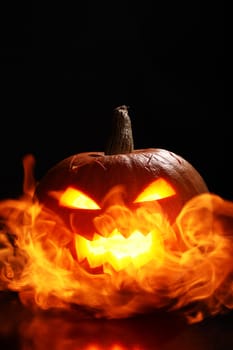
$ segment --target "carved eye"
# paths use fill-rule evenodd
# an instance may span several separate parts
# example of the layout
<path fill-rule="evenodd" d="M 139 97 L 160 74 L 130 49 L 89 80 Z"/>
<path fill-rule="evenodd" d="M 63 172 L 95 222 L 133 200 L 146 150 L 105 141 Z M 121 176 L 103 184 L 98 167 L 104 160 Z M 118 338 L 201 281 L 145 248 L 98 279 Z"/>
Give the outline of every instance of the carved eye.
<path fill-rule="evenodd" d="M 100 208 L 96 202 L 91 198 L 80 190 L 70 187 L 66 189 L 66 190 L 61 196 L 59 201 L 59 205 L 71 208 L 84 209 L 95 210 Z"/>
<path fill-rule="evenodd" d="M 156 180 L 151 183 L 138 195 L 134 201 L 134 203 L 144 202 L 148 201 L 152 201 L 161 199 L 175 195 L 176 193 L 173 187 L 165 180 L 161 178 Z"/>

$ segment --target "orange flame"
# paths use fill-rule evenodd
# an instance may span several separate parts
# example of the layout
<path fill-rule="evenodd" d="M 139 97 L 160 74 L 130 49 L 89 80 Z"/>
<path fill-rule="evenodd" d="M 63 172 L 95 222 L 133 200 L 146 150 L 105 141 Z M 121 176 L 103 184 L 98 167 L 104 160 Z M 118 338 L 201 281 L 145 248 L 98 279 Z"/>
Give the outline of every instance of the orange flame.
<path fill-rule="evenodd" d="M 17 291 L 23 304 L 44 309 L 57 308 L 68 309 L 74 305 L 92 312 L 94 317 L 121 318 L 130 316 L 134 314 L 164 307 L 169 310 L 183 310 L 189 323 L 201 321 L 207 313 L 213 315 L 233 308 L 233 225 L 233 202 L 225 200 L 214 194 L 201 194 L 186 203 L 173 226 L 169 224 L 161 210 L 155 213 L 140 207 L 133 218 L 123 215 L 126 224 L 130 221 L 130 227 L 135 228 L 124 238 L 116 228 L 106 238 L 96 234 L 91 242 L 82 236 L 69 231 L 60 218 L 33 199 L 35 182 L 33 176 L 34 161 L 32 155 L 24 158 L 25 177 L 24 182 L 24 193 L 21 198 L 2 200 L 0 204 L 0 290 Z M 86 260 L 92 269 L 102 264 L 103 270 L 99 273 L 92 273 L 83 267 Z M 77 255 L 76 259 L 70 249 L 73 241 Z M 120 208 L 112 206 L 111 210 L 118 212 Z M 102 217 L 101 225 L 109 225 Z"/>

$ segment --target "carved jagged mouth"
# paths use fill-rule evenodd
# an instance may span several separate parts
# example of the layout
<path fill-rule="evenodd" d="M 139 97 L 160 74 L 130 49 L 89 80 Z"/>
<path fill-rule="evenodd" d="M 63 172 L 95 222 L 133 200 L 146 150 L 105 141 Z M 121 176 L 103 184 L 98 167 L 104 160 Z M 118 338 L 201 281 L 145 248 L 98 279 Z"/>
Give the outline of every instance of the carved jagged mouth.
<path fill-rule="evenodd" d="M 115 271 L 119 271 L 125 269 L 130 266 L 137 268 L 144 266 L 156 257 L 157 263 L 161 255 L 163 243 L 160 236 L 157 231 L 154 230 L 145 235 L 136 230 L 129 236 L 125 238 L 116 228 L 107 238 L 94 233 L 93 240 L 89 240 L 80 235 L 76 234 L 75 239 L 75 243 L 78 259 L 81 263 L 86 258 L 91 268 L 95 268 L 99 266 L 111 265 Z"/>

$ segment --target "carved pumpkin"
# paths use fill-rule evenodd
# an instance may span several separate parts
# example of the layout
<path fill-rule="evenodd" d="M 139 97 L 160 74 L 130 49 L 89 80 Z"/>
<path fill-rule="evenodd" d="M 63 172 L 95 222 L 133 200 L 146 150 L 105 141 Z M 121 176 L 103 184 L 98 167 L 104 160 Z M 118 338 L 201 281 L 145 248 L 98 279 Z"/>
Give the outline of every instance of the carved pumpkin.
<path fill-rule="evenodd" d="M 86 245 L 80 236 L 89 240 L 102 238 L 102 243 L 95 249 L 100 249 L 101 245 L 105 246 L 105 254 L 107 244 L 106 240 L 112 238 L 116 233 L 118 237 L 117 244 L 121 241 L 120 236 L 130 239 L 132 233 L 147 235 L 145 224 L 141 224 L 142 227 L 134 227 L 133 215 L 140 215 L 140 208 L 144 207 L 153 215 L 158 211 L 162 211 L 168 222 L 172 225 L 185 203 L 196 195 L 208 191 L 206 184 L 196 169 L 187 161 L 180 156 L 167 150 L 154 148 L 134 150 L 130 117 L 126 106 L 120 106 L 114 112 L 112 134 L 106 152 L 90 152 L 75 154 L 61 161 L 49 170 L 41 180 L 36 188 L 35 195 L 41 203 L 61 217 L 67 227 L 79 237 L 76 241 L 76 252 L 78 249 L 77 245 Z M 140 217 L 136 222 L 140 226 Z M 80 261 L 85 256 L 79 256 Z M 98 263 L 92 264 L 95 268 Z M 100 257 L 99 264 L 103 262 Z"/>

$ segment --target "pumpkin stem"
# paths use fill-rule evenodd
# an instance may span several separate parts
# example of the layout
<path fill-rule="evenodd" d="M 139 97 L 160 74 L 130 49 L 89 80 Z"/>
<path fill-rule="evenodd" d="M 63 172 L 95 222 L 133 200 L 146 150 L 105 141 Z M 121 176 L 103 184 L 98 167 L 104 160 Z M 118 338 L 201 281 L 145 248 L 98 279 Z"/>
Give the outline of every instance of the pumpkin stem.
<path fill-rule="evenodd" d="M 128 107 L 124 105 L 114 108 L 112 123 L 112 127 L 110 135 L 105 152 L 106 155 L 123 154 L 132 152 L 134 148 L 134 144 L 132 131 L 131 122 L 128 112 Z"/>

